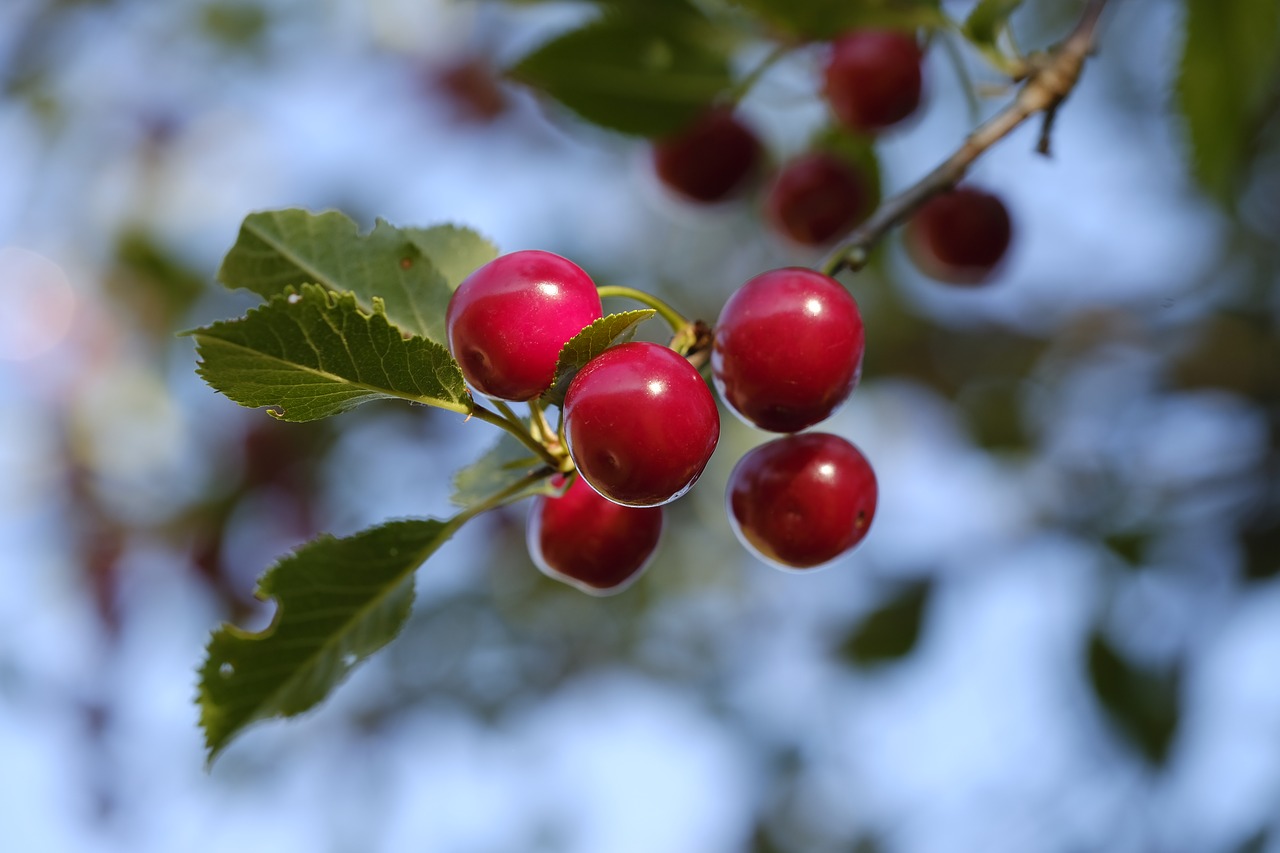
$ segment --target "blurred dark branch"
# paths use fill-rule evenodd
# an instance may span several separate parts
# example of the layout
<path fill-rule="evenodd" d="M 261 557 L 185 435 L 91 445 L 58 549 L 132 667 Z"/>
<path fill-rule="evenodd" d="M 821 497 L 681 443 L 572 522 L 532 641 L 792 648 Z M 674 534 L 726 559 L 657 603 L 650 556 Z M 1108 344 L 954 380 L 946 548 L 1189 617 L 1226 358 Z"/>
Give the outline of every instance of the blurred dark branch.
<path fill-rule="evenodd" d="M 903 222 L 930 198 L 953 187 L 963 178 L 971 164 L 990 147 L 1032 116 L 1043 113 L 1045 123 L 1036 149 L 1047 155 L 1049 151 L 1049 136 L 1058 108 L 1078 83 L 1086 58 L 1093 50 L 1098 22 L 1107 0 L 1090 0 L 1076 26 L 1064 41 L 1049 51 L 1027 57 L 1028 72 L 1016 97 L 1010 104 L 971 133 L 957 151 L 915 184 L 887 200 L 835 250 L 822 267 L 823 272 L 832 276 L 844 269 L 857 270 L 866 264 L 869 251 L 889 230 Z"/>

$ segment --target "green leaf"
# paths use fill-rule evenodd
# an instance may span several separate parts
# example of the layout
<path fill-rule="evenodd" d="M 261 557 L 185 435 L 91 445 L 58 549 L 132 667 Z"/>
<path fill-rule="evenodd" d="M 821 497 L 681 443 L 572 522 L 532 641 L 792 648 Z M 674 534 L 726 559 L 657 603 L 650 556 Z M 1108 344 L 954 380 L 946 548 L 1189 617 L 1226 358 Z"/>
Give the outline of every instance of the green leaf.
<path fill-rule="evenodd" d="M 1250 166 L 1261 127 L 1280 98 L 1280 5 L 1273 0 L 1239 0 L 1227 3 L 1216 0 L 1187 0 L 1186 36 L 1177 88 L 1190 139 L 1194 173 L 1206 190 L 1229 205 L 1239 190 Z"/>
<path fill-rule="evenodd" d="M 229 287 L 246 288 L 268 299 L 303 284 L 318 284 L 336 292 L 352 292 L 365 311 L 373 311 L 373 299 L 381 298 L 391 324 L 413 334 L 445 344 L 445 313 L 453 290 L 449 283 L 461 267 L 479 258 L 489 259 L 497 252 L 486 240 L 465 229 L 444 226 L 439 229 L 398 229 L 379 219 L 371 233 L 361 236 L 355 223 L 341 212 L 313 213 L 292 209 L 251 214 L 243 221 L 237 241 L 219 268 L 217 279 Z"/>
<path fill-rule="evenodd" d="M 546 466 L 545 462 L 512 436 L 504 433 L 497 443 L 474 463 L 457 471 L 453 479 L 452 503 L 462 507 L 472 507 L 513 486 L 523 478 Z M 546 481 L 532 485 L 519 496 L 547 491 Z"/>
<path fill-rule="evenodd" d="M 956 399 L 960 412 L 964 415 L 970 433 L 979 446 L 994 451 L 1025 451 L 1031 446 L 1022 415 L 1024 388 L 1019 381 L 993 377 L 966 381 Z"/>
<path fill-rule="evenodd" d="M 239 404 L 252 407 L 271 406 L 275 417 L 289 421 L 308 421 L 341 413 L 373 399 L 397 398 L 468 414 L 473 406 L 459 367 L 443 346 L 421 337 L 405 338 L 399 329 L 389 323 L 377 298 L 371 315 L 361 310 L 352 294 L 334 294 L 317 285 L 303 285 L 299 291 L 291 290 L 250 311 L 245 317 L 184 333 L 195 336 L 200 363 L 196 370 L 209 384 Z"/>
<path fill-rule="evenodd" d="M 881 27 L 905 29 L 946 27 L 947 19 L 940 9 L 938 0 L 812 0 L 730 0 L 730 2 L 756 15 L 772 26 L 796 37 L 818 40 L 829 39 L 859 27 Z"/>
<path fill-rule="evenodd" d="M 116 245 L 114 264 L 104 282 L 113 300 L 126 307 L 133 317 L 147 332 L 156 334 L 167 343 L 171 338 L 174 327 L 207 290 L 206 275 L 194 270 L 169 247 L 160 242 L 154 234 L 135 228 L 122 232 Z"/>
<path fill-rule="evenodd" d="M 1243 840 L 1238 846 L 1234 848 L 1233 853 L 1265 853 L 1269 848 L 1269 841 L 1270 833 L 1268 829 L 1263 828 L 1258 830 L 1250 836 Z"/>
<path fill-rule="evenodd" d="M 260 45 L 271 23 L 267 10 L 258 4 L 233 0 L 219 0 L 203 7 L 200 25 L 207 36 L 227 46 L 235 48 L 255 47 Z"/>
<path fill-rule="evenodd" d="M 1024 0 L 981 0 L 970 13 L 964 24 L 964 32 L 974 42 L 982 45 L 995 46 L 1000 34 L 1006 26 L 1011 15 L 1021 4 Z"/>
<path fill-rule="evenodd" d="M 822 128 L 810 141 L 810 150 L 824 150 L 842 159 L 854 168 L 857 174 L 863 178 L 868 193 L 863 214 L 864 219 L 879 207 L 882 197 L 882 180 L 879 159 L 872 139 L 852 133 L 835 125 Z"/>
<path fill-rule="evenodd" d="M 210 763 L 243 728 L 266 718 L 295 716 L 322 701 L 356 664 L 388 643 L 402 628 L 413 602 L 413 572 L 452 535 L 466 518 L 459 516 L 445 522 L 433 519 L 394 521 L 345 538 L 319 537 L 278 562 L 262 577 L 256 594 L 262 599 L 275 598 L 278 605 L 271 626 L 259 633 L 249 633 L 226 623 L 212 635 L 200 673 L 198 700 Z"/>
<path fill-rule="evenodd" d="M 1280 513 L 1261 515 L 1249 523 L 1239 534 L 1244 564 L 1244 576 L 1246 580 L 1253 581 L 1269 580 L 1280 574 Z"/>
<path fill-rule="evenodd" d="M 594 22 L 550 41 L 521 60 L 509 71 L 514 78 L 546 93 L 586 120 L 623 133 L 649 137 L 670 135 L 694 121 L 732 82 L 727 57 L 717 48 L 705 20 L 691 14 L 658 14 L 630 11 L 615 11 Z"/>
<path fill-rule="evenodd" d="M 1110 552 L 1116 556 L 1121 567 L 1132 570 L 1141 569 L 1145 564 L 1145 558 L 1153 538 L 1152 532 L 1145 530 L 1135 529 L 1114 532 L 1102 537 L 1101 542 Z"/>
<path fill-rule="evenodd" d="M 842 655 L 858 665 L 865 666 L 897 660 L 909 654 L 916 647 L 932 590 L 929 583 L 916 583 L 905 588 L 899 594 L 866 617 L 847 638 L 841 648 Z"/>
<path fill-rule="evenodd" d="M 1127 661 L 1096 631 L 1091 637 L 1088 650 L 1088 669 L 1095 692 L 1103 708 L 1126 739 L 1152 763 L 1158 765 L 1164 762 L 1178 728 L 1180 716 L 1180 673 L 1176 668 L 1168 672 L 1159 672 L 1140 668 Z"/>
<path fill-rule="evenodd" d="M 640 309 L 608 315 L 597 320 L 566 342 L 558 355 L 554 383 L 542 396 L 540 402 L 546 406 L 561 406 L 569 385 L 576 373 L 592 359 L 613 345 L 630 340 L 634 335 L 637 326 L 655 315 L 656 311 L 652 309 Z"/>
<path fill-rule="evenodd" d="M 428 228 L 405 228 L 401 230 L 432 263 L 442 277 L 451 292 L 474 270 L 496 258 L 500 252 L 491 242 L 471 229 L 454 225 L 441 225 Z"/>

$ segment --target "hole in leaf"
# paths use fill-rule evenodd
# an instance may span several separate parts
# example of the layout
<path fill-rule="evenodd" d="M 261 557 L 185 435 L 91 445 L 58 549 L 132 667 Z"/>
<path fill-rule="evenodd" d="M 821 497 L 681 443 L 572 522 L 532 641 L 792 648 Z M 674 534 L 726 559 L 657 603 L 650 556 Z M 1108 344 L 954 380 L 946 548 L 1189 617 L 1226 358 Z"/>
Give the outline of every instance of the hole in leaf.
<path fill-rule="evenodd" d="M 219 667 L 219 673 L 223 678 L 231 677 L 235 671 L 234 666 L 228 662 L 223 662 Z"/>

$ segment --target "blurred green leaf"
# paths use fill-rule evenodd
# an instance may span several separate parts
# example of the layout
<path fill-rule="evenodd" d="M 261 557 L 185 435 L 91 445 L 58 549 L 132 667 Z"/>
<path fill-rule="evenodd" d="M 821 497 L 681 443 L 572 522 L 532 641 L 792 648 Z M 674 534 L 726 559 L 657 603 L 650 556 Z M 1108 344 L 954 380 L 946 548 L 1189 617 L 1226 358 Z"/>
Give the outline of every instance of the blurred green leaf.
<path fill-rule="evenodd" d="M 514 78 L 548 94 L 586 120 L 621 133 L 649 137 L 663 136 L 676 132 L 698 117 L 732 83 L 727 56 L 716 47 L 715 31 L 696 14 L 659 14 L 624 9 L 607 12 L 602 18 L 550 41 L 519 61 L 509 72 Z"/>
<path fill-rule="evenodd" d="M 562 402 L 569 385 L 576 373 L 592 359 L 611 346 L 632 339 L 638 325 L 654 316 L 654 309 L 639 309 L 605 316 L 595 321 L 564 344 L 558 356 L 553 385 L 540 397 L 544 406 L 559 406 Z"/>
<path fill-rule="evenodd" d="M 276 598 L 277 607 L 271 626 L 259 633 L 249 633 L 226 623 L 213 634 L 201 672 L 198 699 L 210 763 L 243 728 L 262 719 L 294 716 L 318 704 L 359 662 L 394 639 L 409 614 L 413 599 L 413 572 L 452 535 L 462 522 L 462 516 L 449 520 L 407 520 L 391 522 L 342 539 L 323 535 L 274 565 L 261 579 L 256 593 L 261 599 Z"/>
<path fill-rule="evenodd" d="M 1234 848 L 1234 853 L 1264 853 L 1268 850 L 1270 834 L 1269 829 L 1263 828 L 1254 833 L 1250 836 L 1242 841 L 1240 845 Z"/>
<path fill-rule="evenodd" d="M 462 507 L 471 507 L 512 486 L 526 476 L 545 466 L 545 462 L 512 436 L 505 432 L 495 445 L 475 462 L 457 471 L 453 479 L 452 503 Z M 526 494 L 535 494 L 546 490 L 546 482 L 530 486 Z"/>
<path fill-rule="evenodd" d="M 352 292 L 366 312 L 372 310 L 374 298 L 382 298 L 389 322 L 408 332 L 445 344 L 445 315 L 452 292 L 450 281 L 465 267 L 495 250 L 483 238 L 462 228 L 444 226 L 439 229 L 399 229 L 379 219 L 371 233 L 361 236 L 354 221 L 336 210 L 315 214 L 302 210 L 292 209 L 251 214 L 244 220 L 236 242 L 223 261 L 217 279 L 229 287 L 246 288 L 267 299 L 301 284 L 318 284 L 335 292 Z"/>
<path fill-rule="evenodd" d="M 970 432 L 978 445 L 989 450 L 1000 451 L 1023 451 L 1029 448 L 1029 439 L 1023 423 L 1022 408 L 1022 383 L 1016 379 L 978 377 L 958 389 L 956 401 L 967 422 Z"/>
<path fill-rule="evenodd" d="M 125 303 L 139 324 L 171 341 L 174 327 L 206 290 L 206 279 L 185 263 L 147 231 L 132 229 L 120 234 L 115 251 L 115 264 L 107 279 L 107 286 L 114 297 Z"/>
<path fill-rule="evenodd" d="M 1007 24 L 1009 17 L 1021 4 L 1024 0 L 981 0 L 970 13 L 964 24 L 964 32 L 974 42 L 981 45 L 994 46 L 1000 34 Z"/>
<path fill-rule="evenodd" d="M 473 271 L 497 257 L 500 251 L 490 241 L 471 229 L 454 225 L 440 225 L 427 228 L 403 228 L 402 233 L 418 247 L 444 279 L 451 292 Z"/>
<path fill-rule="evenodd" d="M 928 581 L 909 585 L 882 606 L 868 614 L 846 639 L 841 647 L 841 655 L 858 665 L 864 666 L 894 661 L 909 655 L 917 645 L 933 587 Z"/>
<path fill-rule="evenodd" d="M 1103 537 L 1102 542 L 1111 552 L 1117 556 L 1126 568 L 1140 568 L 1144 563 L 1145 555 L 1153 536 L 1149 531 L 1139 530 L 1112 533 Z"/>
<path fill-rule="evenodd" d="M 471 412 L 472 402 L 459 367 L 444 347 L 423 337 L 407 338 L 388 321 L 379 299 L 373 299 L 373 314 L 362 312 L 353 295 L 333 293 L 317 285 L 303 285 L 299 291 L 289 290 L 237 320 L 220 322 L 186 333 L 195 336 L 200 363 L 196 370 L 209 384 L 242 406 L 274 406 L 273 416 L 288 421 L 308 421 L 341 413 L 373 399 L 397 398 L 463 413 Z"/>
<path fill-rule="evenodd" d="M 805 39 L 830 39 L 857 28 L 876 27 L 907 29 L 944 27 L 948 23 L 937 0 L 863 0 L 859 3 L 848 0 L 729 0 L 732 4 L 753 13 L 769 24 L 788 34 Z"/>
<path fill-rule="evenodd" d="M 1280 517 L 1273 515 L 1257 519 L 1240 533 L 1240 539 L 1243 551 L 1245 579 L 1255 581 L 1269 580 L 1280 574 Z"/>
<path fill-rule="evenodd" d="M 270 21 L 266 10 L 260 4 L 239 0 L 219 0 L 204 6 L 201 16 L 201 27 L 209 37 L 230 47 L 251 47 L 256 45 L 265 33 Z"/>
<path fill-rule="evenodd" d="M 1273 0 L 1237 0 L 1227 3 L 1216 0 L 1187 0 L 1184 46 L 1177 88 L 1191 143 L 1193 171 L 1207 191 L 1230 207 L 1248 170 L 1264 119 L 1280 105 L 1280 4 Z"/>
<path fill-rule="evenodd" d="M 1274 331 L 1269 317 L 1255 314 L 1222 312 L 1201 321 L 1195 330 L 1196 338 L 1194 344 L 1180 353 L 1172 365 L 1173 380 L 1180 388 L 1223 388 L 1260 400 L 1280 401 L 1280 340 Z"/>
<path fill-rule="evenodd" d="M 814 150 L 825 150 L 840 158 L 852 166 L 865 182 L 868 193 L 864 216 L 868 216 L 879 207 L 882 196 L 882 181 L 879 159 L 872 139 L 854 134 L 838 126 L 827 126 L 818 132 L 810 141 L 809 149 Z"/>
<path fill-rule="evenodd" d="M 1088 649 L 1088 667 L 1092 685 L 1102 706 L 1123 736 L 1152 764 L 1161 765 L 1165 761 L 1179 726 L 1181 679 L 1178 669 L 1162 672 L 1141 668 L 1126 661 L 1099 632 L 1091 636 Z"/>

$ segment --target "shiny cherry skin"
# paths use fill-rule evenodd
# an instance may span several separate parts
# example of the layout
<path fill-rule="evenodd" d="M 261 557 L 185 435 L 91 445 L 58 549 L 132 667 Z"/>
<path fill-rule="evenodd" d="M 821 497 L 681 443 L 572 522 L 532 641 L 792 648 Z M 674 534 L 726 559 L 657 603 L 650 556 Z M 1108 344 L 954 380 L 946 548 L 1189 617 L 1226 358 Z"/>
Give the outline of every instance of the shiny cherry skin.
<path fill-rule="evenodd" d="M 600 496 L 580 477 L 576 477 L 561 497 L 537 496 L 530 509 L 527 525 L 527 541 L 529 552 L 536 566 L 546 575 L 592 595 L 607 595 L 619 592 L 632 584 L 648 566 L 661 538 L 664 510 L 660 507 L 633 507 L 616 504 Z M 563 475 L 557 475 L 552 482 L 557 486 L 563 485 Z"/>
<path fill-rule="evenodd" d="M 847 127 L 859 133 L 874 133 L 897 123 L 911 115 L 919 106 L 922 88 L 921 51 L 915 39 L 910 34 L 889 30 L 860 30 L 849 33 L 834 41 L 824 74 L 824 96 L 838 120 Z"/>
<path fill-rule="evenodd" d="M 970 286 L 983 284 L 989 280 L 1005 255 L 1012 240 L 1012 222 L 1006 206 L 997 196 L 979 189 L 965 186 L 937 195 L 925 203 L 907 222 L 904 237 L 911 258 L 923 273 L 942 282 Z"/>
<path fill-rule="evenodd" d="M 656 175 L 664 185 L 686 200 L 704 204 L 722 201 L 732 195 L 755 169 L 761 160 L 762 147 L 756 134 L 730 111 L 719 109 L 709 112 L 678 135 L 655 142 L 653 150 L 653 162 Z"/>
<path fill-rule="evenodd" d="M 830 153 L 815 151 L 801 156 L 784 166 L 772 183 L 766 199 L 766 213 L 775 230 L 797 243 L 807 246 L 821 246 L 853 228 L 869 214 L 871 193 L 866 180 L 852 165 Z"/>
<path fill-rule="evenodd" d="M 650 342 L 631 342 L 608 349 L 585 365 L 569 385 L 562 411 L 569 454 L 583 479 L 604 497 L 616 503 L 634 506 L 658 506 L 682 496 L 700 476 L 718 443 L 720 424 L 715 399 L 695 367 L 670 348 Z"/>
<path fill-rule="evenodd" d="M 863 454 L 844 438 L 824 433 L 803 433 L 773 440 L 746 453 L 730 474 L 725 501 L 731 524 L 742 543 L 760 559 L 786 569 L 809 569 L 823 566 L 851 550 L 866 536 L 876 512 L 878 489 L 874 472 Z"/>
<path fill-rule="evenodd" d="M 750 279 L 726 301 L 716 325 L 711 361 L 714 383 L 726 405 L 748 423 L 771 432 L 794 433 L 825 420 L 847 399 L 860 378 L 866 336 L 858 306 L 847 290 L 834 279 L 808 268 L 775 269 Z"/>
<path fill-rule="evenodd" d="M 594 282 L 582 269 L 567 259 L 545 251 L 527 250 L 503 255 L 473 271 L 453 293 L 446 312 L 446 329 L 450 348 L 468 382 L 482 394 L 503 400 L 526 401 L 538 396 L 552 384 L 558 355 L 565 342 L 602 315 L 602 307 Z"/>

